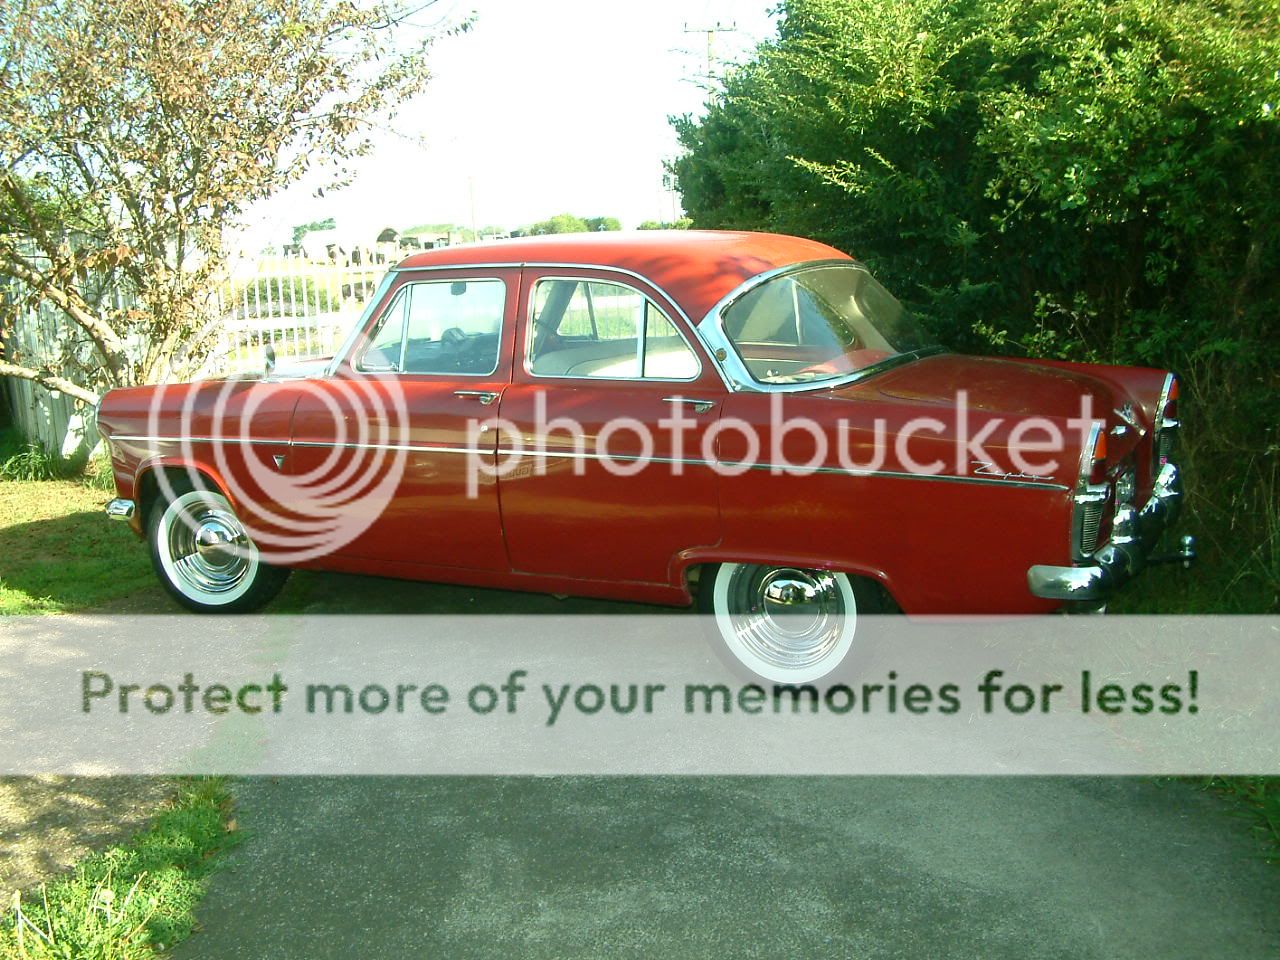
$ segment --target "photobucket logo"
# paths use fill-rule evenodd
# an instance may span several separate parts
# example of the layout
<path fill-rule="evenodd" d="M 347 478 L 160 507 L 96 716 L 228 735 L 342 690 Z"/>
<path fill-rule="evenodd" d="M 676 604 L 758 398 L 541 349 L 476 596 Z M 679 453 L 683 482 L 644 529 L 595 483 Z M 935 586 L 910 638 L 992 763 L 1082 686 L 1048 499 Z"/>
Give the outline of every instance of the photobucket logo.
<path fill-rule="evenodd" d="M 408 418 L 403 391 L 394 378 L 353 375 L 322 380 L 297 379 L 286 392 L 275 384 L 234 379 L 158 387 L 148 409 L 148 435 L 172 437 L 177 449 L 166 448 L 155 472 L 159 492 L 169 504 L 193 488 L 226 497 L 246 535 L 221 546 L 245 558 L 254 553 L 269 564 L 286 565 L 302 563 L 336 552 L 360 536 L 375 522 L 395 496 L 409 460 Z M 312 431 L 327 438 L 323 443 L 293 444 L 293 412 L 306 407 Z M 178 517 L 198 541 L 210 521 L 210 511 L 191 510 Z M 301 468 L 303 450 L 313 454 Z"/>
<path fill-rule="evenodd" d="M 712 402 L 675 396 L 670 414 L 650 424 L 629 416 L 607 420 L 593 431 L 576 418 L 549 415 L 546 391 L 534 393 L 532 423 L 522 425 L 500 415 L 467 421 L 467 497 L 478 497 L 482 484 L 525 475 L 546 476 L 551 463 L 569 461 L 573 475 L 583 476 L 592 463 L 614 476 L 629 477 L 657 467 L 678 476 L 688 469 L 710 469 L 721 476 L 738 476 L 750 470 L 765 470 L 776 476 L 807 476 L 826 471 L 866 476 L 884 472 L 922 476 L 946 476 L 986 481 L 1049 483 L 1061 481 L 1064 470 L 1074 473 L 1076 460 L 1064 466 L 1064 453 L 1079 454 L 1098 420 L 1091 395 L 1083 394 L 1071 416 L 1028 416 L 1011 419 L 972 409 L 967 391 L 960 390 L 951 404 L 936 415 L 923 414 L 904 419 L 878 416 L 870 420 L 788 413 L 784 393 L 770 395 L 767 420 L 753 421 L 730 415 L 702 416 L 689 413 Z"/>

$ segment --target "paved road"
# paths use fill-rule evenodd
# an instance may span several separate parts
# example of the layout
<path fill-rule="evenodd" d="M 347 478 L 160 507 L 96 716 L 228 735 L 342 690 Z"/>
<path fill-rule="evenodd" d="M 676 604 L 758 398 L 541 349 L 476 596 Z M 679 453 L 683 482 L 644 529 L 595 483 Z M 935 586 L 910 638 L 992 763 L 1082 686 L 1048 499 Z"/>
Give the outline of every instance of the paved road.
<path fill-rule="evenodd" d="M 983 958 L 1072 958 L 1273 958 L 1280 955 L 1280 869 L 1263 863 L 1245 825 L 1214 798 L 1183 784 L 1142 780 L 988 779 L 280 779 L 244 781 L 238 788 L 241 825 L 250 833 L 198 909 L 203 928 L 177 952 L 181 958 L 263 958 L 716 957 Z"/>

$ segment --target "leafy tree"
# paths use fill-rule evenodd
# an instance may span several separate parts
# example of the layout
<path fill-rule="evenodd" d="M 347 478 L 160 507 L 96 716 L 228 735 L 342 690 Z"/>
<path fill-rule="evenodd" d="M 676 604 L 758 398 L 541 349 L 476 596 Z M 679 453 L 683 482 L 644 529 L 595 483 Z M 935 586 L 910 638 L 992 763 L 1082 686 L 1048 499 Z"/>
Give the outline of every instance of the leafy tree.
<path fill-rule="evenodd" d="M 533 236 L 553 234 L 588 232 L 590 228 L 585 220 L 568 213 L 563 213 L 552 217 L 547 220 L 536 223 L 527 228 L 527 234 Z"/>
<path fill-rule="evenodd" d="M 332 217 L 294 226 L 292 234 L 292 241 L 295 245 L 299 243 L 307 233 L 325 230 L 330 230 L 336 228 L 336 220 Z"/>
<path fill-rule="evenodd" d="M 424 87 L 430 36 L 403 46 L 392 29 L 408 12 L 386 0 L 358 4 L 313 0 L 29 0 L 8 4 L 0 26 L 0 280 L 9 282 L 0 327 L 42 301 L 56 307 L 67 323 L 62 363 L 30 367 L 12 350 L 0 362 L 0 374 L 26 378 L 92 403 L 101 387 L 157 380 L 175 357 L 189 365 L 201 359 L 207 302 L 219 272 L 223 231 L 246 207 L 318 166 L 340 183 L 348 161 L 368 151 L 370 124 Z M 104 291 L 122 289 L 125 298 L 103 296 Z"/>
<path fill-rule="evenodd" d="M 685 217 L 671 222 L 648 220 L 642 221 L 637 228 L 639 230 L 657 230 L 688 229 L 692 226 L 692 222 L 690 218 Z"/>
<path fill-rule="evenodd" d="M 1169 367 L 1183 372 L 1191 458 L 1216 491 L 1197 506 L 1222 550 L 1241 538 L 1226 527 L 1248 514 L 1267 517 L 1248 569 L 1280 591 L 1280 389 L 1274 358 L 1280 295 L 1280 194 L 1273 183 L 1280 166 L 1280 33 L 1278 0 L 783 0 L 777 35 L 722 81 L 703 117 L 672 120 L 685 151 L 672 165 L 685 208 L 697 226 L 772 230 L 820 238 L 861 258 L 955 347 Z"/>
<path fill-rule="evenodd" d="M 512 237 L 570 233 L 609 231 L 621 231 L 621 222 L 615 217 L 599 217 L 581 218 L 568 213 L 562 213 L 550 218 L 510 232 Z"/>
<path fill-rule="evenodd" d="M 686 153 L 672 165 L 685 206 L 697 226 L 765 228 L 822 238 L 870 262 L 954 341 L 971 344 L 993 338 L 1034 351 L 1131 361 L 1165 358 L 1174 344 L 1203 350 L 1240 349 L 1273 310 L 1277 275 L 1261 268 L 1280 254 L 1280 203 L 1268 185 L 1280 163 L 1277 2 L 1067 0 L 1050 2 L 907 0 L 787 0 L 777 36 L 729 78 L 700 121 L 685 116 L 674 121 Z M 1224 303 L 1236 316 L 1223 324 Z"/>

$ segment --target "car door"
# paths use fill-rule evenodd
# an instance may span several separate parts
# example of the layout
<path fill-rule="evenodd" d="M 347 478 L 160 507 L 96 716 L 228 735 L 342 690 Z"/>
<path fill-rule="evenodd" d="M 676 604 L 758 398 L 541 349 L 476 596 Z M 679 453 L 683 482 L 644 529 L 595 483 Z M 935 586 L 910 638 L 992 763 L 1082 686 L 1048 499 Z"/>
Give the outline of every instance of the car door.
<path fill-rule="evenodd" d="M 676 308 L 654 288 L 635 278 L 600 269 L 525 268 L 512 386 L 503 395 L 500 414 L 511 433 L 500 438 L 498 487 L 508 554 L 514 571 L 595 580 L 670 583 L 673 560 L 681 551 L 718 542 L 720 535 L 716 473 L 704 463 L 703 440 L 721 411 L 726 390 Z"/>
<path fill-rule="evenodd" d="M 363 530 L 335 550 L 341 556 L 396 564 L 504 571 L 508 569 L 492 467 L 494 444 L 492 432 L 480 433 L 476 425 L 493 413 L 510 377 L 513 321 L 519 290 L 518 268 L 450 269 L 401 274 L 335 371 L 301 397 L 294 415 L 289 469 L 295 477 L 312 479 L 300 489 L 317 491 L 315 497 L 351 493 L 344 515 Z M 477 470 L 478 460 L 491 469 Z"/>

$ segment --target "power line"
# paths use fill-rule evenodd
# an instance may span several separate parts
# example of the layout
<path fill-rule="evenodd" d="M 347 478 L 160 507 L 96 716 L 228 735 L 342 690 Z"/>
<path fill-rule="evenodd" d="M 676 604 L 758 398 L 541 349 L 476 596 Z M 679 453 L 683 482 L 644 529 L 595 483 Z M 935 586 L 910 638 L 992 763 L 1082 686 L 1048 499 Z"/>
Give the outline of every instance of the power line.
<path fill-rule="evenodd" d="M 714 61 L 714 43 L 716 34 L 737 32 L 736 22 L 724 24 L 717 20 L 714 25 L 693 27 L 686 22 L 683 29 L 685 33 L 703 33 L 706 37 L 706 48 L 707 74 L 708 78 L 712 77 Z"/>

